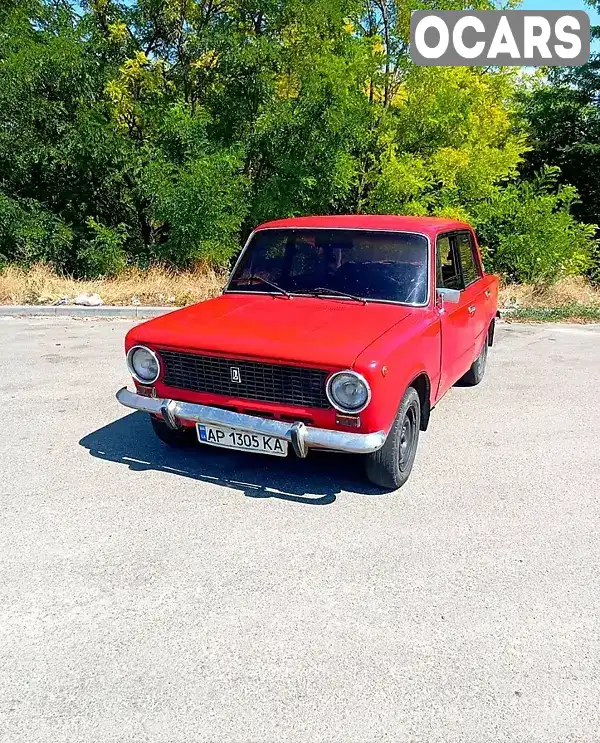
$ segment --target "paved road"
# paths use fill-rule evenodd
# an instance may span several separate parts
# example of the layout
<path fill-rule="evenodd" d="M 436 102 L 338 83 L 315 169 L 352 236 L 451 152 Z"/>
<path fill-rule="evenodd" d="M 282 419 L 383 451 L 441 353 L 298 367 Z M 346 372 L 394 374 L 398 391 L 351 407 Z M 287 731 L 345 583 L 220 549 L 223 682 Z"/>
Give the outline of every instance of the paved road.
<path fill-rule="evenodd" d="M 168 451 L 154 438 L 145 417 L 120 408 L 112 395 L 127 379 L 121 351 L 126 322 L 0 318 L 0 390 L 4 413 L 0 431 L 0 742 L 192 743 L 196 741 L 277 742 L 285 741 L 535 742 L 600 742 L 599 686 L 600 682 L 600 328 L 503 326 L 482 387 L 454 389 L 434 412 L 430 431 L 423 436 L 411 482 L 397 495 L 377 495 L 362 481 L 359 468 L 347 458 L 323 454 L 298 463 L 204 450 L 185 455 Z"/>

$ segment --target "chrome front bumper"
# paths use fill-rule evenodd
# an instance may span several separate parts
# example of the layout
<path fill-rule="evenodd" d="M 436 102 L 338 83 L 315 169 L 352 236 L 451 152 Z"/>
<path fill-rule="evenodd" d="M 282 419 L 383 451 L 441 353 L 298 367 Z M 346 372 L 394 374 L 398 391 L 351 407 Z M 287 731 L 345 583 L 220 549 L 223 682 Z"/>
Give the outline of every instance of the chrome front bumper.
<path fill-rule="evenodd" d="M 117 400 L 126 407 L 154 414 L 161 414 L 166 423 L 172 428 L 179 428 L 179 420 L 208 424 L 228 426 L 242 431 L 277 437 L 289 441 L 299 457 L 306 457 L 308 449 L 312 448 L 359 454 L 367 454 L 379 450 L 385 442 L 387 434 L 383 431 L 364 434 L 345 432 L 307 426 L 303 422 L 290 423 L 243 414 L 218 408 L 169 399 L 151 398 L 139 395 L 124 387 L 116 393 Z"/>

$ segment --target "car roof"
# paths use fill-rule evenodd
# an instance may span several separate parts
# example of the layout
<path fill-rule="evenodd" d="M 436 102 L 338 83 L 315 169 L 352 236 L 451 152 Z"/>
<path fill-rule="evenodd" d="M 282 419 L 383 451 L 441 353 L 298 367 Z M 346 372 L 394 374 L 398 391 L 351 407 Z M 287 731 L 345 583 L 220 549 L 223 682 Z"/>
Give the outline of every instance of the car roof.
<path fill-rule="evenodd" d="M 436 217 L 405 216 L 393 215 L 333 215 L 331 216 L 319 216 L 297 217 L 277 220 L 261 224 L 256 230 L 277 229 L 312 229 L 349 229 L 395 231 L 423 233 L 427 235 L 434 235 L 448 230 L 463 229 L 470 229 L 469 224 L 451 219 Z"/>

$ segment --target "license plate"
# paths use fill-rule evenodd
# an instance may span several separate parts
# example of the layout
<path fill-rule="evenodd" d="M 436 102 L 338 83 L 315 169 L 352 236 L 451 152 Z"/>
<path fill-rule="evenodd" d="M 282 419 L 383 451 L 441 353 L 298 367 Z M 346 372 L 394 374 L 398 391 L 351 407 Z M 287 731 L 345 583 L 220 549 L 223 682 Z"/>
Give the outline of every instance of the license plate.
<path fill-rule="evenodd" d="M 244 451 L 249 451 L 283 457 L 287 455 L 288 444 L 286 440 L 266 435 L 249 433 L 225 426 L 220 426 L 197 424 L 198 439 L 202 443 L 219 447 Z"/>

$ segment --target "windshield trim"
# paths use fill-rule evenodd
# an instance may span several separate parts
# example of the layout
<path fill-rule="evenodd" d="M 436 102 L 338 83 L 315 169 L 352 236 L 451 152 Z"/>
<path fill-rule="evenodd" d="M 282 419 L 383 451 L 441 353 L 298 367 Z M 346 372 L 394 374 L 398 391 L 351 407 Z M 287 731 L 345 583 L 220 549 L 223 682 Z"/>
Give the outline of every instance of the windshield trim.
<path fill-rule="evenodd" d="M 351 231 L 362 232 L 380 232 L 419 236 L 426 239 L 427 245 L 427 295 L 424 303 L 408 303 L 395 300 L 362 298 L 369 303 L 381 303 L 412 307 L 426 307 L 430 304 L 431 298 L 431 239 L 426 233 L 410 230 L 395 230 L 374 228 L 351 228 Z M 229 276 L 228 281 L 222 294 L 250 294 L 272 296 L 284 296 L 274 292 L 256 291 L 247 291 L 229 288 L 234 275 L 251 242 L 257 233 L 271 231 L 292 231 L 296 228 L 288 227 L 269 227 L 267 228 L 258 228 L 252 231 L 239 255 Z M 336 229 L 350 231 L 348 228 L 324 227 L 301 227 L 297 229 L 331 231 Z M 293 297 L 309 297 L 311 295 L 288 292 Z M 333 294 L 328 298 L 334 298 Z"/>

